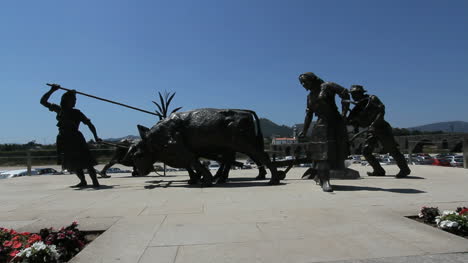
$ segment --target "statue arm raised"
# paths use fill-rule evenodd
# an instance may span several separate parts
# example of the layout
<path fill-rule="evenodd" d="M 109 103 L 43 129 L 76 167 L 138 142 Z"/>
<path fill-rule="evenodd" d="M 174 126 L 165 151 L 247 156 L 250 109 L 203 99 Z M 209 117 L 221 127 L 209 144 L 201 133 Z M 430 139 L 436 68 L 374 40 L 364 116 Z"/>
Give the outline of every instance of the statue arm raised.
<path fill-rule="evenodd" d="M 60 106 L 53 104 L 49 102 L 48 101 L 53 92 L 54 92 L 59 89 L 59 85 L 53 85 L 48 92 L 45 93 L 41 98 L 40 103 L 51 111 L 55 111 L 56 112 L 60 111 Z"/>

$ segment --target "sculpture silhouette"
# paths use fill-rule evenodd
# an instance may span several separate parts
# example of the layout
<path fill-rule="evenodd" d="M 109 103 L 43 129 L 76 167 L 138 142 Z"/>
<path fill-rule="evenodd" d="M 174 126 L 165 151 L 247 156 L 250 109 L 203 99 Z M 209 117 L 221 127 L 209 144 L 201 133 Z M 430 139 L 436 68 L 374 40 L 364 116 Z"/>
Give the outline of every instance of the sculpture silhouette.
<path fill-rule="evenodd" d="M 76 95 L 74 91 L 68 91 L 62 95 L 60 105 L 47 102 L 51 95 L 57 90 L 61 88 L 59 84 L 51 84 L 51 89 L 42 96 L 40 103 L 51 111 L 57 114 L 56 118 L 58 122 L 57 126 L 59 130 L 56 141 L 57 145 L 58 161 L 62 168 L 75 173 L 81 182 L 73 187 L 83 187 L 87 185 L 84 174 L 84 169 L 87 169 L 92 180 L 94 188 L 100 186 L 93 166 L 97 164 L 92 155 L 82 134 L 79 130 L 80 123 L 86 124 L 89 128 L 97 142 L 102 141 L 97 135 L 95 126 L 92 123 L 82 112 L 74 108 L 76 103 Z"/>
<path fill-rule="evenodd" d="M 311 143 L 315 148 L 310 157 L 313 162 L 312 167 L 307 170 L 305 174 L 311 175 L 315 175 L 318 182 L 325 192 L 332 192 L 333 189 L 329 181 L 331 169 L 344 169 L 344 161 L 349 154 L 349 146 L 346 128 L 343 116 L 345 116 L 349 108 L 349 94 L 347 89 L 333 82 L 325 82 L 313 73 L 307 72 L 299 76 L 299 81 L 306 90 L 310 92 L 307 98 L 307 107 L 303 130 L 299 135 L 300 139 L 304 137 L 312 121 L 314 113 L 318 118 L 312 129 Z M 339 113 L 335 102 L 335 95 L 338 95 L 342 100 L 342 114 Z"/>

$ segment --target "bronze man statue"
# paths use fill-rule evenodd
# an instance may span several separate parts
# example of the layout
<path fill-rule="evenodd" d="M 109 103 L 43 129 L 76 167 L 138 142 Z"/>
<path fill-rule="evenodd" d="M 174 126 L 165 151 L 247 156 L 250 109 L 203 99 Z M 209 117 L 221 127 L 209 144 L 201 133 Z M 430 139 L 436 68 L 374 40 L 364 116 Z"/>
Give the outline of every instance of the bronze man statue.
<path fill-rule="evenodd" d="M 49 103 L 48 100 L 53 93 L 61 87 L 57 84 L 52 84 L 51 89 L 42 96 L 40 103 L 51 111 L 57 113 L 56 118 L 58 122 L 57 124 L 59 131 L 57 138 L 57 150 L 59 163 L 61 163 L 63 168 L 71 172 L 75 172 L 80 181 L 75 187 L 85 187 L 87 184 L 83 170 L 87 169 L 92 180 L 94 188 L 100 186 L 93 166 L 97 164 L 95 160 L 92 156 L 84 137 L 79 130 L 80 123 L 86 124 L 89 128 L 97 142 L 102 141 L 97 135 L 95 127 L 87 117 L 80 111 L 74 108 L 76 103 L 76 93 L 73 91 L 68 91 L 62 95 L 60 105 Z"/>
<path fill-rule="evenodd" d="M 299 76 L 299 80 L 303 87 L 310 92 L 307 98 L 307 105 L 306 114 L 303 131 L 299 134 L 300 138 L 305 136 L 310 125 L 314 114 L 318 117 L 317 121 L 312 129 L 311 144 L 314 148 L 310 157 L 313 161 L 313 165 L 305 174 L 317 175 L 316 178 L 321 186 L 323 191 L 332 193 L 333 189 L 329 181 L 330 169 L 344 169 L 344 161 L 349 154 L 349 146 L 344 118 L 349 108 L 349 94 L 347 89 L 333 82 L 325 82 L 313 73 L 307 72 Z M 342 113 L 340 114 L 335 102 L 335 95 L 338 95 L 342 100 Z"/>
<path fill-rule="evenodd" d="M 392 156 L 400 169 L 399 173 L 395 177 L 400 178 L 407 177 L 411 172 L 404 157 L 399 150 L 393 135 L 392 128 L 389 123 L 384 120 L 385 110 L 385 106 L 376 96 L 366 94 L 367 91 L 360 85 L 352 85 L 350 92 L 353 99 L 356 105 L 351 111 L 348 117 L 348 123 L 356 128 L 367 128 L 367 137 L 362 152 L 368 162 L 373 167 L 373 172 L 368 172 L 368 176 L 385 176 L 385 171 L 372 153 L 379 142 L 382 144 L 384 150 Z"/>

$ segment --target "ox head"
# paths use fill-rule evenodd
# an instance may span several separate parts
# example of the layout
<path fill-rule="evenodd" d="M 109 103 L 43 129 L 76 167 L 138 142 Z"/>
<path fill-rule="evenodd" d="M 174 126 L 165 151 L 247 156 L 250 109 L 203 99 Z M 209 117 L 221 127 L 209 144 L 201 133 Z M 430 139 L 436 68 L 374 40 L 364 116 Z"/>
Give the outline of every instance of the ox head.
<path fill-rule="evenodd" d="M 131 161 L 135 166 L 140 176 L 144 176 L 148 174 L 154 170 L 153 164 L 156 160 L 155 154 L 152 148 L 148 139 L 148 134 L 150 130 L 149 128 L 139 125 L 138 126 L 139 133 L 142 140 L 136 144 L 132 145 L 129 149 L 124 159 L 126 161 Z"/>

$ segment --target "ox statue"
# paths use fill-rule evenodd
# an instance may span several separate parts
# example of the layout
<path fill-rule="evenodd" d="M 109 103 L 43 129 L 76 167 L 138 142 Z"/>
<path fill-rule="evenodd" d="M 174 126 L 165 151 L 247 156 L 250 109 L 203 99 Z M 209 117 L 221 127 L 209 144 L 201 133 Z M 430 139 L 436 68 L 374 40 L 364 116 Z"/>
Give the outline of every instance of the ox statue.
<path fill-rule="evenodd" d="M 214 109 L 206 108 L 183 112 L 177 112 L 172 114 L 167 118 L 160 121 L 150 129 L 139 125 L 138 129 L 142 140 L 136 145 L 130 149 L 125 158 L 130 159 L 135 165 L 140 175 L 146 175 L 153 170 L 153 165 L 157 160 L 176 168 L 184 168 L 188 170 L 190 177 L 189 184 L 196 184 L 202 176 L 203 186 L 208 186 L 212 184 L 213 177 L 207 168 L 201 164 L 199 158 L 204 158 L 221 161 L 229 168 L 234 160 L 233 153 L 244 153 L 258 164 L 262 164 L 269 168 L 272 176 L 268 184 L 277 185 L 284 177 L 271 162 L 267 154 L 264 150 L 263 136 L 260 127 L 259 119 L 254 111 L 233 109 Z"/>

